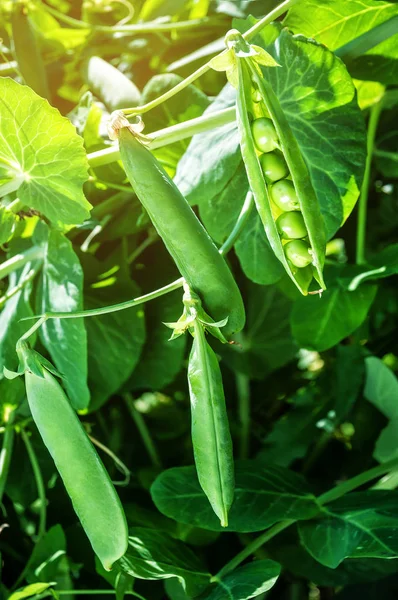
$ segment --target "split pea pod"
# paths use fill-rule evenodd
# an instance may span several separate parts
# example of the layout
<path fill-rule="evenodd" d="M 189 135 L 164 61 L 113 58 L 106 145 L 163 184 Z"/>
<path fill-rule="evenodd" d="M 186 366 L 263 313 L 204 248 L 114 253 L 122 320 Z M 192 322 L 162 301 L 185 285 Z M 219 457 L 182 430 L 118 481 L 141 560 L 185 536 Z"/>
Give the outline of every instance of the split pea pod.
<path fill-rule="evenodd" d="M 234 467 L 232 445 L 225 402 L 221 372 L 217 358 L 214 352 L 207 342 L 203 325 L 196 319 L 193 325 L 193 332 L 194 338 L 189 360 L 188 373 L 188 379 L 191 402 L 192 426 L 192 439 L 195 461 L 199 482 L 209 501 L 214 511 L 219 518 L 222 526 L 228 526 L 228 512 L 232 504 L 234 496 Z"/>
<path fill-rule="evenodd" d="M 46 71 L 35 31 L 28 13 L 29 9 L 26 1 L 17 0 L 14 4 L 11 20 L 13 42 L 19 70 L 26 84 L 30 86 L 36 93 L 45 98 L 50 100 L 50 92 L 47 79 Z"/>
<path fill-rule="evenodd" d="M 105 569 L 110 570 L 112 566 L 126 551 L 128 543 L 128 532 L 124 512 L 117 494 L 106 470 L 63 390 L 53 375 L 42 367 L 42 377 L 26 369 L 25 378 L 27 397 L 32 415 L 43 441 L 50 453 L 71 499 L 75 511 L 90 541 L 94 551 L 101 561 Z"/>
<path fill-rule="evenodd" d="M 244 305 L 239 289 L 224 259 L 219 253 L 210 237 L 177 187 L 151 152 L 125 126 L 118 130 L 118 135 L 121 158 L 129 181 L 176 264 L 178 269 L 189 285 L 200 297 L 206 310 L 216 322 L 229 317 L 222 333 L 227 337 L 243 328 L 245 321 Z"/>
<path fill-rule="evenodd" d="M 317 198 L 311 182 L 308 170 L 297 143 L 273 89 L 249 58 L 237 58 L 238 78 L 237 110 L 238 122 L 241 139 L 241 151 L 258 212 L 263 223 L 268 240 L 275 254 L 299 290 L 306 296 L 313 275 L 324 290 L 323 270 L 326 242 L 323 222 Z M 260 104 L 258 117 L 251 124 L 249 114 L 253 114 L 252 103 L 252 92 L 254 83 L 257 89 L 256 100 Z"/>

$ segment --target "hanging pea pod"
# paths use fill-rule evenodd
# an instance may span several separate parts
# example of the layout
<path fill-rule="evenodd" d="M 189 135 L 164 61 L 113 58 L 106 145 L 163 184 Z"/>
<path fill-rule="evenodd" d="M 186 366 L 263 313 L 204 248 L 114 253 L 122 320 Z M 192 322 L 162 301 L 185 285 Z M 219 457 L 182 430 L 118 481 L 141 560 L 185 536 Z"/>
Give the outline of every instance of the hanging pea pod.
<path fill-rule="evenodd" d="M 115 562 L 125 553 L 128 543 L 128 533 L 125 515 L 118 496 L 106 470 L 62 388 L 54 376 L 56 372 L 50 363 L 29 347 L 27 342 L 20 340 L 17 344 L 17 350 L 20 360 L 19 372 L 15 373 L 5 370 L 6 376 L 10 378 L 24 374 L 25 378 L 27 400 L 34 420 L 45 445 L 52 457 L 79 519 L 88 537 L 95 552 L 106 570 L 110 570 Z"/>
<path fill-rule="evenodd" d="M 129 180 L 133 188 L 182 275 L 194 291 L 199 294 L 206 309 L 214 320 L 221 320 L 228 316 L 223 332 L 227 338 L 244 327 L 245 319 L 245 311 L 240 291 L 225 260 L 218 251 L 208 234 L 186 200 L 158 161 L 144 145 L 138 136 L 133 134 L 129 123 L 125 117 L 116 112 L 110 126 L 110 135 L 119 141 L 122 162 Z"/>
<path fill-rule="evenodd" d="M 44 98 L 51 100 L 51 96 L 44 64 L 35 32 L 29 14 L 29 10 L 26 0 L 18 0 L 14 3 L 11 21 L 13 42 L 19 70 L 26 84 L 30 86 L 35 92 Z"/>
<path fill-rule="evenodd" d="M 194 339 L 189 359 L 188 378 L 191 402 L 192 426 L 192 439 L 195 461 L 199 482 L 220 522 L 225 528 L 228 524 L 228 512 L 232 504 L 234 496 L 234 468 L 231 436 L 228 423 L 222 379 L 218 360 L 214 352 L 206 340 L 204 327 L 198 319 L 193 322 L 193 331 Z"/>
<path fill-rule="evenodd" d="M 317 198 L 312 185 L 308 170 L 297 143 L 277 98 L 269 82 L 263 77 L 259 64 L 265 64 L 264 50 L 248 44 L 236 30 L 227 34 L 226 40 L 230 55 L 227 76 L 237 88 L 237 117 L 240 134 L 242 155 L 258 212 L 263 223 L 268 240 L 275 254 L 299 290 L 306 296 L 313 276 L 324 290 L 323 269 L 326 243 L 324 225 Z M 250 115 L 256 118 L 251 123 Z M 255 94 L 255 108 L 252 102 Z M 278 66 L 270 62 L 268 66 Z"/>
<path fill-rule="evenodd" d="M 234 468 L 233 453 L 221 373 L 218 359 L 206 339 L 205 330 L 222 342 L 227 342 L 221 331 L 227 321 L 214 322 L 208 314 L 203 310 L 199 296 L 186 284 L 184 284 L 183 313 L 176 323 L 164 323 L 173 330 L 172 340 L 188 331 L 193 335 L 193 343 L 189 359 L 188 377 L 191 405 L 191 432 L 195 463 L 199 482 L 222 526 L 228 526 L 228 512 L 234 499 Z"/>

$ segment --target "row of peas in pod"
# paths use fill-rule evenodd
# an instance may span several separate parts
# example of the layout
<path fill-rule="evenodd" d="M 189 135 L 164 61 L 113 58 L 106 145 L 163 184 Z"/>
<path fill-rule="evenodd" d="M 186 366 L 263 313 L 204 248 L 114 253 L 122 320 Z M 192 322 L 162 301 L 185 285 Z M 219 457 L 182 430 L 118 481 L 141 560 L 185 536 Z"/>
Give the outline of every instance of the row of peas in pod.
<path fill-rule="evenodd" d="M 295 188 L 290 176 L 289 170 L 280 148 L 278 136 L 274 125 L 271 119 L 264 117 L 259 117 L 252 122 L 252 133 L 255 145 L 258 151 L 262 153 L 259 157 L 264 176 L 268 184 L 269 196 L 274 205 L 274 213 L 280 213 L 276 220 L 276 225 L 283 244 L 284 253 L 293 271 L 297 272 L 297 269 L 302 269 L 301 274 L 305 279 L 312 278 L 312 270 L 311 266 L 312 258 L 310 245 L 308 241 L 308 234 Z"/>

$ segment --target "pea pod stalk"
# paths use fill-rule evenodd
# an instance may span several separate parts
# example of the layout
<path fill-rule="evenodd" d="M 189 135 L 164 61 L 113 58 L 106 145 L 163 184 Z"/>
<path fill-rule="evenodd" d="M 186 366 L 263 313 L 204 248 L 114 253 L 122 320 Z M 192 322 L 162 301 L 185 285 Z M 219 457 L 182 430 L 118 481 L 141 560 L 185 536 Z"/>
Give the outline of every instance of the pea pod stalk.
<path fill-rule="evenodd" d="M 245 320 L 244 306 L 239 289 L 224 258 L 220 254 L 203 226 L 177 187 L 154 156 L 132 132 L 128 120 L 118 114 L 113 122 L 113 137 L 118 138 L 122 162 L 129 180 L 133 188 L 182 275 L 190 286 L 200 297 L 207 311 L 216 322 L 229 318 L 222 332 L 227 338 L 243 328 Z M 120 120 L 116 128 L 117 119 Z"/>
<path fill-rule="evenodd" d="M 251 57 L 242 57 L 236 56 L 236 64 L 238 77 L 237 96 L 237 118 L 241 141 L 241 150 L 249 181 L 255 200 L 256 206 L 270 244 L 275 254 L 282 264 L 293 282 L 305 296 L 308 292 L 309 280 L 302 276 L 301 270 L 293 270 L 285 255 L 283 245 L 278 232 L 269 195 L 267 183 L 263 173 L 253 137 L 249 116 L 248 93 L 252 88 L 252 80 L 256 83 L 263 103 L 275 127 L 283 155 L 288 167 L 296 191 L 300 209 L 302 214 L 308 235 L 314 275 L 321 287 L 325 289 L 322 270 L 323 268 L 326 242 L 323 221 L 316 196 L 312 186 L 308 170 L 300 151 L 299 147 L 277 98 L 270 84 L 260 73 L 258 66 L 253 64 Z"/>

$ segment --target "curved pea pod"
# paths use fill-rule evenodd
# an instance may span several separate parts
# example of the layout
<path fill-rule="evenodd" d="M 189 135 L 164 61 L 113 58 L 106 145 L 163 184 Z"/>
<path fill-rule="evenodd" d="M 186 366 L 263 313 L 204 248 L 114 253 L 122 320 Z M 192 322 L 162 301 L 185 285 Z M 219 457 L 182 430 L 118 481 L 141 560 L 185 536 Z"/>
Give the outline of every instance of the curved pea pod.
<path fill-rule="evenodd" d="M 41 368 L 42 376 L 26 369 L 25 376 L 27 398 L 33 418 L 43 440 L 53 459 L 73 504 L 74 508 L 95 552 L 106 570 L 110 570 L 112 566 L 126 551 L 128 543 L 128 532 L 124 512 L 117 494 L 106 470 L 61 387 L 53 375 L 44 368 Z"/>
<path fill-rule="evenodd" d="M 192 438 L 195 462 L 199 481 L 214 511 L 219 518 L 222 526 L 228 526 L 228 512 L 232 504 L 234 496 L 234 469 L 232 444 L 227 415 L 220 367 L 215 353 L 206 341 L 204 329 L 201 323 L 196 320 L 194 324 L 194 338 L 189 360 L 188 373 L 188 379 L 191 403 L 192 423 Z"/>
<path fill-rule="evenodd" d="M 120 71 L 108 62 L 97 56 L 93 56 L 84 62 L 83 71 L 84 78 L 90 89 L 105 105 L 111 111 L 123 108 L 133 107 L 138 105 L 140 101 L 140 92 L 136 85 Z"/>
<path fill-rule="evenodd" d="M 200 297 L 206 310 L 216 322 L 229 317 L 222 333 L 227 337 L 243 328 L 245 321 L 245 311 L 240 291 L 226 263 L 186 200 L 160 164 L 147 148 L 135 137 L 127 127 L 122 127 L 118 132 L 121 157 L 128 179 L 181 273 L 189 285 Z"/>
<path fill-rule="evenodd" d="M 276 97 L 270 85 L 249 62 L 238 58 L 237 62 L 239 78 L 237 102 L 238 123 L 241 139 L 241 149 L 250 185 L 254 196 L 257 209 L 264 226 L 268 240 L 275 254 L 284 266 L 286 271 L 300 291 L 306 296 L 310 282 L 308 278 L 298 277 L 286 258 L 281 240 L 275 221 L 266 180 L 263 173 L 252 135 L 248 107 L 247 90 L 251 91 L 253 79 L 256 83 L 265 106 L 278 134 L 281 149 L 293 182 L 308 235 L 312 260 L 313 275 L 324 290 L 323 269 L 326 244 L 324 225 L 317 198 L 311 183 L 309 173 L 296 140 Z"/>
<path fill-rule="evenodd" d="M 51 99 L 45 67 L 33 26 L 30 20 L 26 3 L 17 1 L 14 5 L 11 20 L 13 42 L 19 70 L 26 84 L 30 86 L 37 94 L 49 100 Z"/>

